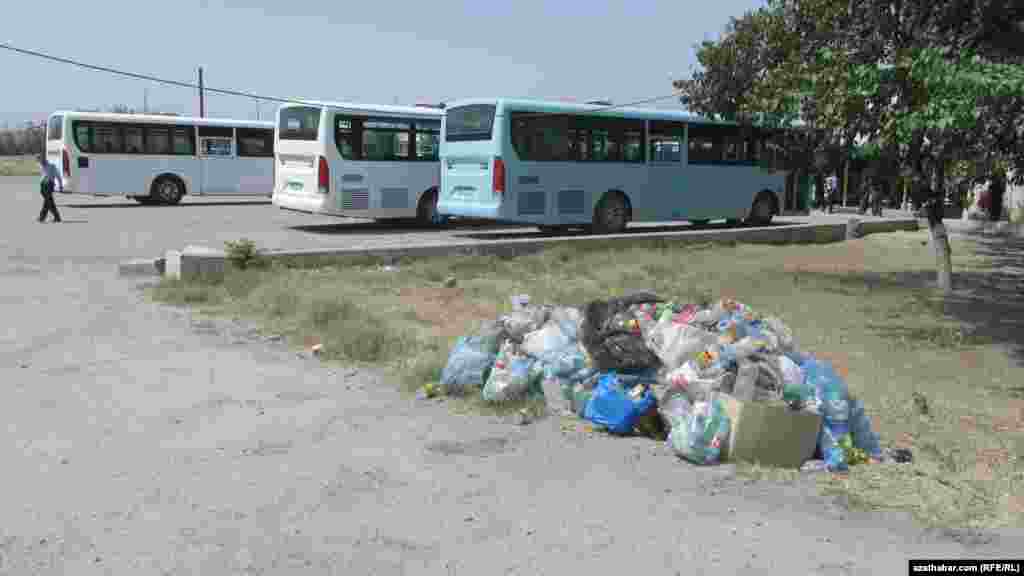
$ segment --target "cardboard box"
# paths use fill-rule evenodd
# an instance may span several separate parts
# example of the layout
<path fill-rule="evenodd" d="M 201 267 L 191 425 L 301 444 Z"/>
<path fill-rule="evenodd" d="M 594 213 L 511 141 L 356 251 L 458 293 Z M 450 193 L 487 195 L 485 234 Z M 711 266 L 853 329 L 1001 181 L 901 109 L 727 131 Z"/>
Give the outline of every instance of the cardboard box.
<path fill-rule="evenodd" d="M 821 415 L 800 411 L 795 411 L 780 403 L 744 402 L 722 392 L 719 396 L 723 403 L 731 425 L 728 445 L 722 452 L 722 460 L 744 461 L 768 466 L 786 468 L 798 468 L 806 461 L 813 457 L 822 423 Z"/>

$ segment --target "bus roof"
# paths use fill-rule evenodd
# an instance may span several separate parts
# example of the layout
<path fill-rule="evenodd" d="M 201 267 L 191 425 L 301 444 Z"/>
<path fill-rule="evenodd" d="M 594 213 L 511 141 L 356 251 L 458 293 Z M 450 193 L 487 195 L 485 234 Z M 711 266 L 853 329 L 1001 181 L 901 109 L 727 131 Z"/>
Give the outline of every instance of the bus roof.
<path fill-rule="evenodd" d="M 283 104 L 282 108 L 305 105 L 329 108 L 335 110 L 357 114 L 372 114 L 376 113 L 424 118 L 438 119 L 444 116 L 444 111 L 439 109 L 421 106 L 382 105 L 378 104 L 369 104 L 346 102 L 333 102 L 310 100 L 301 100 L 293 103 Z"/>
<path fill-rule="evenodd" d="M 203 118 L 179 116 L 135 114 L 68 111 L 55 111 L 51 116 L 60 115 L 69 117 L 101 121 L 119 121 L 155 123 L 185 123 L 208 126 L 213 126 L 263 128 L 274 128 L 276 123 L 269 121 L 242 120 L 218 118 Z"/>
<path fill-rule="evenodd" d="M 727 125 L 738 125 L 734 122 L 720 121 L 701 116 L 685 110 L 678 110 L 632 107 L 626 106 L 612 106 L 534 99 L 510 98 L 474 98 L 470 99 L 462 99 L 448 103 L 445 108 L 450 109 L 465 105 L 482 104 L 498 105 L 499 111 L 509 110 L 529 112 L 572 114 L 588 113 L 634 119 L 680 121 L 695 123 Z"/>

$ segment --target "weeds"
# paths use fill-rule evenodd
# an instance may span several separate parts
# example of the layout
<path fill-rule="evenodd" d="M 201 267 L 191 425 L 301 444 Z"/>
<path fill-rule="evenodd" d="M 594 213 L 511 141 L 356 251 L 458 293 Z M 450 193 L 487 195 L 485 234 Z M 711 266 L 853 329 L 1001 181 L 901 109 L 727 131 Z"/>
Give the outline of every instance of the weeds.
<path fill-rule="evenodd" d="M 261 258 L 261 252 L 256 246 L 255 242 L 245 238 L 235 241 L 229 241 L 225 242 L 227 258 L 237 268 L 243 270 L 260 265 L 262 263 Z"/>

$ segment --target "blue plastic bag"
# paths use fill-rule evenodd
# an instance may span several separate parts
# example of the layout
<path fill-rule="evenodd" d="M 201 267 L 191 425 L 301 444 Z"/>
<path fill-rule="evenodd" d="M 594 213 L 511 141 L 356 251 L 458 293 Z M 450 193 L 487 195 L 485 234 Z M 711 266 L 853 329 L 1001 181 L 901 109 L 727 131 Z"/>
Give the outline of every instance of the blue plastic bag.
<path fill-rule="evenodd" d="M 482 389 L 488 377 L 497 355 L 487 351 L 487 343 L 476 337 L 460 337 L 451 351 L 446 365 L 442 372 L 440 384 L 445 393 L 456 395 L 465 393 L 469 391 Z"/>
<path fill-rule="evenodd" d="M 637 399 L 632 398 L 627 390 L 619 380 L 619 375 L 615 373 L 605 373 L 599 377 L 597 385 L 584 410 L 584 418 L 607 429 L 610 433 L 621 434 L 627 434 L 631 433 L 639 417 L 653 407 L 656 403 L 655 397 L 648 387 L 644 388 L 643 394 Z"/>
<path fill-rule="evenodd" d="M 840 472 L 848 470 L 848 465 L 845 450 L 838 444 L 842 437 L 849 433 L 849 427 L 847 422 L 825 420 L 819 433 L 818 446 L 827 469 L 834 472 Z"/>
<path fill-rule="evenodd" d="M 863 402 L 854 399 L 851 403 L 849 426 L 849 430 L 852 436 L 853 445 L 857 448 L 865 451 L 870 457 L 878 459 L 882 458 L 882 451 L 879 437 L 876 432 L 872 430 L 870 419 L 865 412 Z"/>
<path fill-rule="evenodd" d="M 850 413 L 849 395 L 846 383 L 832 368 L 829 364 L 811 357 L 802 365 L 805 375 L 805 386 L 814 390 L 820 413 L 825 420 L 848 422 Z"/>

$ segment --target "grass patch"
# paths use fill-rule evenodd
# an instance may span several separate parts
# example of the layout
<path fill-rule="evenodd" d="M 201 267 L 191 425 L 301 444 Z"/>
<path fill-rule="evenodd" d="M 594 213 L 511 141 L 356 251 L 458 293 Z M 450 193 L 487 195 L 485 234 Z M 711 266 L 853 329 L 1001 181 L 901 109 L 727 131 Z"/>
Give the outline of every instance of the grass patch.
<path fill-rule="evenodd" d="M 386 370 L 409 392 L 438 379 L 454 339 L 510 308 L 509 295 L 527 293 L 533 302 L 576 305 L 633 290 L 650 289 L 677 301 L 698 302 L 729 296 L 787 321 L 802 349 L 827 357 L 847 379 L 852 392 L 862 399 L 885 445 L 914 450 L 913 464 L 856 466 L 844 477 L 821 474 L 821 489 L 841 495 L 854 507 L 906 509 L 928 524 L 971 527 L 1024 526 L 1024 469 L 1020 458 L 1024 444 L 1024 402 L 1017 393 L 1024 369 L 1008 357 L 999 336 L 968 324 L 926 286 L 934 277 L 934 260 L 925 231 L 875 235 L 844 243 L 820 245 L 683 245 L 661 242 L 640 246 L 579 247 L 566 244 L 516 258 L 457 256 L 390 262 L 396 269 L 384 270 L 380 258 L 361 258 L 317 269 L 302 265 L 233 270 L 219 283 L 162 282 L 151 292 L 157 300 L 254 318 L 299 346 L 320 341 L 328 358 L 349 363 L 371 363 Z M 535 400 L 495 407 L 474 398 L 450 399 L 454 410 L 500 414 L 540 410 Z M 985 260 L 972 251 L 968 239 L 951 237 L 956 273 L 966 275 L 984 268 Z M 792 473 L 741 465 L 741 475 L 791 481 Z M 448 276 L 457 278 L 456 286 L 443 285 Z"/>
<path fill-rule="evenodd" d="M 8 157 L 0 157 L 0 176 L 30 176 L 39 175 L 39 170 L 38 163 L 34 156 L 12 156 Z"/>

